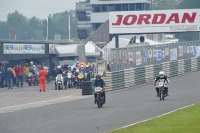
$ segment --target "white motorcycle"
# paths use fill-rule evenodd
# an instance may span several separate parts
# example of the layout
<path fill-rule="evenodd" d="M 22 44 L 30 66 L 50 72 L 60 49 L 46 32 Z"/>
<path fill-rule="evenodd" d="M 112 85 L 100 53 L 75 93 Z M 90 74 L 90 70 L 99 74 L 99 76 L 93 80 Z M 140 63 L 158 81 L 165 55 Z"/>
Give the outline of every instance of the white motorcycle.
<path fill-rule="evenodd" d="M 165 80 L 164 79 L 160 79 L 158 83 L 159 92 L 159 96 L 160 100 L 164 100 L 165 96 L 166 98 L 166 93 L 164 88 L 166 85 Z"/>
<path fill-rule="evenodd" d="M 60 90 L 64 88 L 64 82 L 62 74 L 58 74 L 56 77 L 55 90 Z"/>

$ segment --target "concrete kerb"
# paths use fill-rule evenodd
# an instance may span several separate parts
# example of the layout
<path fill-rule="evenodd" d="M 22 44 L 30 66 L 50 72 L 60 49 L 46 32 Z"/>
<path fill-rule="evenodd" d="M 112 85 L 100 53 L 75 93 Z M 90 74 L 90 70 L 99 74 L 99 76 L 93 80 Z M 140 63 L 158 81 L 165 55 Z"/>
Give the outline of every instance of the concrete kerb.
<path fill-rule="evenodd" d="M 186 106 L 176 109 L 167 113 L 165 113 L 161 115 L 147 119 L 142 121 L 131 124 L 117 129 L 113 129 L 112 131 L 114 131 L 126 128 L 132 126 L 142 123 L 152 120 L 156 118 L 158 118 L 172 113 L 186 108 L 194 106 L 196 104 L 200 103 L 199 101 L 198 103 L 196 103 Z M 110 132 L 109 130 L 108 132 Z M 104 133 L 106 133 L 105 131 Z"/>

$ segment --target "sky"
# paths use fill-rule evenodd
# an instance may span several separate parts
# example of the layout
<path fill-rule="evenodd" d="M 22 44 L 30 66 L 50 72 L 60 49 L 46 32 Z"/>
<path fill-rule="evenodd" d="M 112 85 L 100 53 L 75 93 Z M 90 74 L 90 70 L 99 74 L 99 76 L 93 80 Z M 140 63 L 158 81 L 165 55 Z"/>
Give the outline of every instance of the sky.
<path fill-rule="evenodd" d="M 72 9 L 75 9 L 75 2 L 79 2 L 79 0 L 0 0 L 0 21 L 6 21 L 8 13 L 11 13 L 17 10 L 22 14 L 27 17 L 30 18 L 34 16 L 35 16 L 38 18 L 43 19 L 50 14 L 61 12 Z"/>

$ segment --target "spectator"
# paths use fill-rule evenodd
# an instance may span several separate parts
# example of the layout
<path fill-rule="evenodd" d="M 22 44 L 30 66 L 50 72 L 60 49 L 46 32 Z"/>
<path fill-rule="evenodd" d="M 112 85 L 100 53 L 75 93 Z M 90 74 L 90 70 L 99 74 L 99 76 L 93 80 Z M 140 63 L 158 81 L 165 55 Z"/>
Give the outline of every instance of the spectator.
<path fill-rule="evenodd" d="M 46 90 L 46 78 L 48 74 L 47 75 L 46 69 L 45 71 L 43 66 L 41 71 L 40 69 L 38 76 L 39 74 L 40 80 L 40 92 L 43 90 L 44 93 Z"/>
<path fill-rule="evenodd" d="M 129 42 L 129 44 L 133 44 L 134 42 L 134 37 L 132 37 Z"/>
<path fill-rule="evenodd" d="M 11 68 L 8 68 L 5 75 L 7 76 L 5 76 L 7 80 L 7 85 L 8 89 L 12 89 L 13 81 L 14 75 Z"/>
<path fill-rule="evenodd" d="M 16 73 L 18 81 L 17 87 L 19 87 L 20 84 L 19 84 L 21 81 L 21 89 L 23 86 L 23 79 L 24 71 L 22 67 L 21 66 L 20 64 L 18 67 L 17 65 L 16 72 L 18 73 Z"/>
<path fill-rule="evenodd" d="M 134 36 L 134 42 L 132 43 L 136 43 L 136 36 Z"/>
<path fill-rule="evenodd" d="M 30 67 L 27 62 L 26 65 L 24 66 L 25 78 L 26 82 L 27 80 L 27 78 L 30 71 Z"/>
<path fill-rule="evenodd" d="M 141 35 L 140 38 L 140 42 L 143 43 L 145 42 L 145 39 L 143 35 Z"/>
<path fill-rule="evenodd" d="M 64 66 L 64 70 L 68 71 L 66 70 L 68 70 L 68 66 L 69 66 L 67 62 L 65 62 Z"/>
<path fill-rule="evenodd" d="M 16 85 L 16 71 L 14 66 L 13 65 L 10 69 L 12 72 L 14 76 L 13 77 L 12 84 L 15 85 Z"/>
<path fill-rule="evenodd" d="M 0 70 L 0 87 L 4 88 L 4 84 L 5 76 L 5 71 L 3 67 L 1 67 Z"/>

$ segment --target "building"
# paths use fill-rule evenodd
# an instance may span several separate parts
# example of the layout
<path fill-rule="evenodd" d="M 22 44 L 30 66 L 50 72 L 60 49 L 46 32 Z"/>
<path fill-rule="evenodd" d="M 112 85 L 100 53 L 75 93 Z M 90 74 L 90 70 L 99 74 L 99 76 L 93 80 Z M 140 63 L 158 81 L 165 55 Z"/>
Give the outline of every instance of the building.
<path fill-rule="evenodd" d="M 81 39 L 86 39 L 92 32 L 93 31 L 97 29 L 105 22 L 109 19 L 109 12 L 120 11 L 133 11 L 150 10 L 151 8 L 151 0 L 83 0 L 78 3 L 76 3 L 76 7 L 77 25 L 77 30 L 78 38 Z"/>

